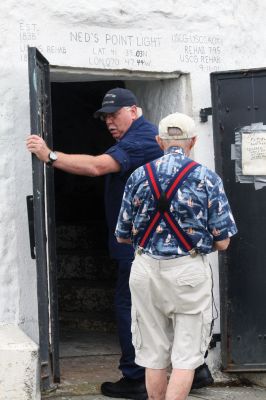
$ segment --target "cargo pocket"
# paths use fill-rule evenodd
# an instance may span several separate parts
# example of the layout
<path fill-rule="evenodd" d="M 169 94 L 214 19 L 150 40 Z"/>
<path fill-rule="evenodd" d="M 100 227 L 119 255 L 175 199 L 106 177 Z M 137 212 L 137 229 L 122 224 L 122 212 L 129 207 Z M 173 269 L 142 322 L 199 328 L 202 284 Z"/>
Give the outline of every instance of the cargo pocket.
<path fill-rule="evenodd" d="M 132 320 L 131 324 L 132 342 L 135 349 L 138 350 L 141 348 L 142 344 L 141 331 L 140 333 L 139 325 L 138 314 L 135 308 L 132 306 L 131 316 Z"/>
<path fill-rule="evenodd" d="M 204 354 L 205 354 L 208 348 L 212 335 L 212 331 L 213 323 L 212 318 L 209 314 L 202 314 L 202 318 L 203 322 L 202 326 L 201 343 L 201 353 Z"/>

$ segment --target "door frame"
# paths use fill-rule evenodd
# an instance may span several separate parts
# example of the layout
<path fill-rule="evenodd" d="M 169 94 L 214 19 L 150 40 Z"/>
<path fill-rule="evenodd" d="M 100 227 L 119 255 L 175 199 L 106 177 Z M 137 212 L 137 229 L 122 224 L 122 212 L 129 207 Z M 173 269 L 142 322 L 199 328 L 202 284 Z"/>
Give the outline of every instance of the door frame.
<path fill-rule="evenodd" d="M 39 333 L 41 390 L 50 390 L 55 382 L 60 382 L 59 349 L 59 327 L 58 304 L 55 220 L 54 187 L 54 177 L 53 168 L 44 164 L 33 153 L 32 158 L 33 200 L 34 250 L 36 261 Z M 82 82 L 98 80 L 123 80 L 127 81 L 138 80 L 153 81 L 178 79 L 182 76 L 190 75 L 179 71 L 167 72 L 158 72 L 122 70 L 107 70 L 50 65 L 48 61 L 36 47 L 28 47 L 28 59 L 30 106 L 30 118 L 31 132 L 42 136 L 50 148 L 53 148 L 52 125 L 51 82 Z"/>

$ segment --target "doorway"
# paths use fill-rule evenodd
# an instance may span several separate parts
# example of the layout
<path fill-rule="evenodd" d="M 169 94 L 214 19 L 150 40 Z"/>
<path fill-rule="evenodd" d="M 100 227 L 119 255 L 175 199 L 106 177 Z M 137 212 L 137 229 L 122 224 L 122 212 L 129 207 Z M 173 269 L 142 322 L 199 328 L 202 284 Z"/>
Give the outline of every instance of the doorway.
<path fill-rule="evenodd" d="M 58 298 L 61 384 L 60 391 L 66 395 L 75 392 L 82 394 L 99 392 L 100 384 L 106 380 L 114 381 L 120 378 L 120 373 L 117 368 L 120 355 L 113 304 L 116 276 L 116 262 L 109 257 L 107 243 L 107 229 L 104 210 L 104 177 L 93 178 L 73 175 L 54 169 L 55 208 Z M 164 116 L 175 111 L 190 112 L 191 97 L 190 93 L 189 76 L 176 74 L 160 75 L 150 74 L 132 77 L 129 73 L 122 76 L 108 75 L 94 75 L 88 71 L 76 74 L 59 71 L 56 67 L 51 67 L 51 86 L 53 141 L 53 149 L 69 153 L 73 153 L 97 155 L 105 152 L 114 142 L 103 122 L 93 117 L 94 112 L 100 107 L 105 93 L 113 87 L 125 87 L 133 91 L 139 100 L 145 117 L 155 124 Z"/>

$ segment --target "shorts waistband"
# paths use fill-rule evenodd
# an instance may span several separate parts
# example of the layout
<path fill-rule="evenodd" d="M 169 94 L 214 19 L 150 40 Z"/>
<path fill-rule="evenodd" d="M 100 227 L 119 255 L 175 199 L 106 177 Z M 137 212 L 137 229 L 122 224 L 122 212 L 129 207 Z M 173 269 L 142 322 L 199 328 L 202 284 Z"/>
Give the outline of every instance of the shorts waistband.
<path fill-rule="evenodd" d="M 157 259 L 152 257 L 147 254 L 143 253 L 137 254 L 139 253 L 136 253 L 136 257 L 140 257 L 144 259 L 153 265 L 162 265 L 166 262 L 168 266 L 174 265 L 172 266 L 182 265 L 193 262 L 193 261 L 197 261 L 200 259 L 205 260 L 207 256 L 208 255 L 202 254 L 197 254 L 197 255 L 193 257 L 189 255 L 185 256 L 178 257 L 172 258 L 163 258 Z"/>
<path fill-rule="evenodd" d="M 151 258 L 159 260 L 165 260 L 181 258 L 186 257 L 186 256 L 178 256 L 174 255 L 166 257 L 162 256 L 151 255 L 150 253 L 145 252 L 145 250 L 143 248 L 139 247 L 138 246 L 135 252 L 135 255 L 140 255 L 145 254 L 149 256 Z M 198 253 L 197 249 L 194 248 L 189 251 L 189 255 L 188 256 L 194 258 L 201 253 Z"/>

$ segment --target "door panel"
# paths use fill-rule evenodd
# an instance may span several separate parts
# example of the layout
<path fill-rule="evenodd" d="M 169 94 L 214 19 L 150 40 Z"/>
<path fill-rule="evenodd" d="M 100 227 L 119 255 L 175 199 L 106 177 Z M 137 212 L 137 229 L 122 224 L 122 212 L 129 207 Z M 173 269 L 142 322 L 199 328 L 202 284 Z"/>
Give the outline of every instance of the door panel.
<path fill-rule="evenodd" d="M 251 70 L 249 71 L 221 72 L 211 74 L 211 81 L 213 112 L 214 144 L 215 148 L 216 169 L 223 179 L 226 192 L 230 202 L 239 232 L 232 240 L 228 250 L 225 255 L 220 255 L 221 326 L 222 346 L 222 360 L 224 369 L 228 371 L 266 371 L 266 314 L 264 309 L 266 281 L 266 187 L 256 191 L 253 183 L 244 183 L 236 182 L 235 169 L 235 161 L 231 159 L 231 144 L 235 144 L 235 133 L 239 128 L 260 122 L 266 123 L 266 98 L 265 94 L 266 80 L 266 70 Z"/>
<path fill-rule="evenodd" d="M 39 337 L 41 372 L 41 381 L 42 389 L 47 389 L 52 386 L 53 382 L 59 381 L 58 328 L 57 303 L 56 270 L 55 229 L 54 204 L 53 171 L 52 167 L 48 167 L 34 155 L 32 157 L 34 231 L 35 239 L 35 249 L 37 276 L 38 313 L 39 327 Z M 47 142 L 52 148 L 51 104 L 50 95 L 49 63 L 36 48 L 28 48 L 29 75 L 30 101 L 31 133 L 41 135 Z"/>

